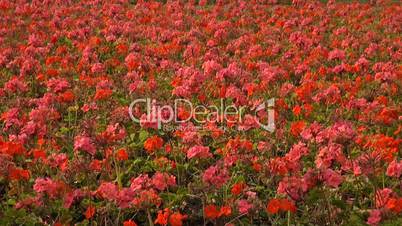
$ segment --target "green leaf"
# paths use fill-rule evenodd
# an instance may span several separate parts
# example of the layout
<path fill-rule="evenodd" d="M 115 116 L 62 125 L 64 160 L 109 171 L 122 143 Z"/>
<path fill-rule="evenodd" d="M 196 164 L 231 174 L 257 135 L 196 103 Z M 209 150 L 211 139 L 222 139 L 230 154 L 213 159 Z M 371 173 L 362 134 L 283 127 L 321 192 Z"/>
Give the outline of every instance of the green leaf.
<path fill-rule="evenodd" d="M 148 138 L 149 134 L 146 130 L 141 130 L 139 134 L 139 140 L 142 142 L 146 140 Z"/>
<path fill-rule="evenodd" d="M 7 202 L 8 205 L 14 206 L 16 203 L 17 202 L 13 199 L 8 199 Z"/>

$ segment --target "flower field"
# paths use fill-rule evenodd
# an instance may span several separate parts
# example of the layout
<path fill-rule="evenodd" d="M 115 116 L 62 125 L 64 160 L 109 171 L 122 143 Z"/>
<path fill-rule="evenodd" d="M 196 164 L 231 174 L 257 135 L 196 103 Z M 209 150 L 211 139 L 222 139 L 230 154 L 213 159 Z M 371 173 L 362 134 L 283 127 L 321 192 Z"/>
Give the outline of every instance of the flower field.
<path fill-rule="evenodd" d="M 402 86 L 402 4 L 398 1 L 243 0 L 182 0 L 176 1 L 82 0 L 0 0 L 0 225 L 150 225 L 219 225 L 352 225 L 402 225 Z"/>

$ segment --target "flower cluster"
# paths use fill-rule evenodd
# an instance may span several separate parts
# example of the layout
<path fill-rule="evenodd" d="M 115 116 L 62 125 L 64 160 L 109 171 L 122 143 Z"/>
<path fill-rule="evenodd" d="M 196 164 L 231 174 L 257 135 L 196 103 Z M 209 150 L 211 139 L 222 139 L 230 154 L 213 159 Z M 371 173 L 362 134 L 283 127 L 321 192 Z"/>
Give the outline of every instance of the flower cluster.
<path fill-rule="evenodd" d="M 386 0 L 371 1 L 261 0 L 150 0 L 73 1 L 69 0 L 0 0 L 0 225 L 229 225 L 402 225 L 402 152 L 402 40 L 402 7 L 398 1 Z M 159 106 L 173 104 L 178 98 L 199 106 L 213 106 L 223 103 L 242 109 L 239 116 L 218 112 L 213 116 L 221 120 L 202 122 L 191 118 L 192 113 L 185 104 L 179 106 L 175 115 Z M 130 106 L 133 101 L 142 98 L 152 99 L 150 110 L 141 105 Z M 274 116 L 275 131 L 268 131 L 262 127 Z M 257 108 L 273 97 L 276 103 L 268 109 Z M 165 123 L 155 122 L 154 117 L 161 119 L 178 118 Z M 134 115 L 140 122 L 131 120 Z M 162 126 L 172 126 L 166 131 Z"/>

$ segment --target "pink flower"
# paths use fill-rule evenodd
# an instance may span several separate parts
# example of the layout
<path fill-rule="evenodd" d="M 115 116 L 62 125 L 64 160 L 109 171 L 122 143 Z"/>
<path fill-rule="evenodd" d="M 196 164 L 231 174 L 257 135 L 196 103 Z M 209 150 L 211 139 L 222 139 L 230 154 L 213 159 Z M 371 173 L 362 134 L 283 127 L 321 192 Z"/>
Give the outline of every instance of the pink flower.
<path fill-rule="evenodd" d="M 98 188 L 96 192 L 98 194 L 103 198 L 108 200 L 111 201 L 116 200 L 119 194 L 118 188 L 114 183 L 108 182 L 103 182 Z"/>
<path fill-rule="evenodd" d="M 20 109 L 18 108 L 12 108 L 8 110 L 1 114 L 0 119 L 1 120 L 5 122 L 5 124 L 3 130 L 6 131 L 11 127 L 14 125 L 18 127 L 19 127 L 24 123 L 20 121 L 19 116 Z"/>
<path fill-rule="evenodd" d="M 215 187 L 219 188 L 224 185 L 229 178 L 229 177 L 228 173 L 226 169 L 219 169 L 219 167 L 217 166 L 212 166 L 205 170 L 205 171 L 202 177 L 204 183 L 208 183 L 206 184 L 217 186 Z"/>
<path fill-rule="evenodd" d="M 386 174 L 387 176 L 399 178 L 401 176 L 402 172 L 402 163 L 398 163 L 397 160 L 395 160 L 391 162 L 387 168 Z"/>
<path fill-rule="evenodd" d="M 205 61 L 202 66 L 205 75 L 211 75 L 216 72 L 221 70 L 222 68 L 222 67 L 219 63 L 214 60 L 207 60 L 209 61 Z"/>
<path fill-rule="evenodd" d="M 285 156 L 288 160 L 292 162 L 296 162 L 300 160 L 301 157 L 308 154 L 309 152 L 308 148 L 306 146 L 303 142 L 298 142 L 300 143 L 295 144 L 291 149 Z"/>
<path fill-rule="evenodd" d="M 105 68 L 103 64 L 101 63 L 96 63 L 92 65 L 91 70 L 92 73 L 103 73 L 105 70 Z"/>
<path fill-rule="evenodd" d="M 191 148 L 187 151 L 187 156 L 189 159 L 194 158 L 208 158 L 212 157 L 212 155 L 209 151 L 209 147 L 201 146 L 202 145 L 198 145 Z"/>
<path fill-rule="evenodd" d="M 257 197 L 257 193 L 256 192 L 248 191 L 247 190 L 246 194 L 249 199 L 255 199 Z"/>
<path fill-rule="evenodd" d="M 34 191 L 38 193 L 40 193 L 46 191 L 49 186 L 50 185 L 54 182 L 49 178 L 44 178 L 46 179 L 41 178 L 37 178 L 35 181 L 35 184 L 33 186 Z"/>
<path fill-rule="evenodd" d="M 324 183 L 329 186 L 333 187 L 337 187 L 342 183 L 343 179 L 341 175 L 335 171 L 331 169 L 327 169 L 324 173 L 323 177 L 324 179 Z"/>
<path fill-rule="evenodd" d="M 332 60 L 336 59 L 341 60 L 345 59 L 346 53 L 345 55 L 345 51 L 337 49 L 334 50 L 330 51 L 332 52 L 329 52 L 328 56 L 328 60 Z"/>
<path fill-rule="evenodd" d="M 336 122 L 329 130 L 329 138 L 331 141 L 335 141 L 339 143 L 341 143 L 353 139 L 356 134 L 350 122 L 346 122 L 342 121 L 340 122 Z"/>
<path fill-rule="evenodd" d="M 91 139 L 91 138 L 84 136 L 76 136 L 74 142 L 74 150 L 82 150 L 87 152 L 92 155 L 94 155 L 96 152 L 96 148 Z"/>
<path fill-rule="evenodd" d="M 84 192 L 83 192 L 79 189 L 77 189 L 71 192 L 66 193 L 64 197 L 64 208 L 70 208 L 73 203 L 75 200 L 80 198 L 84 196 Z"/>
<path fill-rule="evenodd" d="M 238 210 L 240 214 L 245 214 L 249 212 L 249 211 L 253 206 L 252 204 L 248 203 L 248 201 L 244 199 L 240 199 L 242 200 L 237 201 Z"/>
<path fill-rule="evenodd" d="M 298 177 L 293 176 L 291 177 L 286 177 L 281 180 L 283 181 L 280 181 L 278 186 L 277 191 L 278 194 L 289 195 L 292 199 L 297 200 L 299 200 L 304 192 L 306 192 L 308 188 L 307 184 L 304 182 L 302 178 L 298 178 Z"/>
<path fill-rule="evenodd" d="M 304 129 L 301 133 L 301 137 L 306 140 L 309 141 L 315 138 L 322 129 L 320 124 L 316 122 L 315 122 L 311 124 L 310 127 Z"/>
<path fill-rule="evenodd" d="M 330 167 L 332 165 L 332 161 L 336 159 L 339 160 L 341 160 L 343 156 L 342 150 L 342 146 L 338 144 L 333 143 L 326 146 L 322 147 L 316 157 L 315 163 L 317 168 L 325 169 Z"/>
<path fill-rule="evenodd" d="M 14 93 L 15 92 L 24 92 L 28 91 L 27 84 L 23 81 L 21 81 L 18 77 L 14 76 L 11 79 L 4 84 L 4 90 L 8 92 Z"/>
<path fill-rule="evenodd" d="M 58 153 L 51 153 L 53 154 L 49 155 L 47 160 L 49 165 L 54 168 L 59 167 L 62 169 L 60 170 L 65 170 L 67 166 L 68 162 L 68 156 L 64 153 L 56 154 Z"/>
<path fill-rule="evenodd" d="M 381 211 L 377 209 L 370 211 L 370 215 L 367 221 L 367 224 L 372 225 L 378 225 L 378 224 L 381 220 Z"/>
<path fill-rule="evenodd" d="M 137 193 L 131 189 L 129 188 L 122 188 L 119 193 L 116 201 L 117 201 L 118 206 L 121 208 L 128 208 L 130 205 L 132 201 L 135 197 Z"/>
<path fill-rule="evenodd" d="M 263 67 L 260 74 L 260 79 L 265 83 L 269 84 L 269 83 L 277 81 L 279 79 L 284 78 L 288 75 L 286 75 L 286 71 L 279 67 L 265 66 L 263 66 Z"/>
<path fill-rule="evenodd" d="M 47 83 L 47 85 L 48 89 L 49 89 L 56 93 L 61 92 L 62 92 L 68 88 L 70 87 L 70 85 L 68 81 L 66 79 L 62 78 L 51 78 Z"/>
<path fill-rule="evenodd" d="M 258 120 L 256 117 L 249 114 L 247 114 L 244 116 L 244 120 L 238 127 L 238 129 L 241 131 L 246 131 L 252 128 L 257 128 L 259 127 Z"/>
<path fill-rule="evenodd" d="M 65 190 L 65 184 L 61 182 L 54 181 L 50 178 L 37 178 L 33 187 L 34 191 L 38 193 L 45 193 L 50 196 L 48 197 L 54 198 L 58 195 L 63 193 Z"/>
<path fill-rule="evenodd" d="M 378 190 L 375 195 L 375 206 L 376 208 L 380 208 L 384 206 L 388 201 L 390 199 L 393 192 L 392 189 L 388 188 L 383 188 L 385 189 Z"/>
<path fill-rule="evenodd" d="M 268 143 L 269 142 L 260 141 L 257 146 L 257 150 L 260 151 L 268 151 L 272 148 L 272 144 Z"/>
<path fill-rule="evenodd" d="M 156 172 L 154 176 L 152 178 L 152 183 L 156 189 L 160 190 L 161 191 L 165 190 L 167 187 L 176 185 L 176 180 L 175 176 L 164 173 Z"/>
<path fill-rule="evenodd" d="M 149 187 L 149 176 L 146 174 L 142 174 L 137 177 L 131 180 L 131 184 L 130 187 L 133 191 L 137 191 Z"/>
<path fill-rule="evenodd" d="M 92 103 L 88 104 L 84 104 L 82 108 L 80 109 L 85 113 L 91 110 L 97 110 L 98 108 L 96 104 L 97 103 Z"/>
<path fill-rule="evenodd" d="M 246 97 L 239 88 L 234 85 L 230 85 L 226 90 L 225 96 L 226 98 L 230 98 L 234 99 L 236 103 L 241 105 L 246 103 L 247 102 Z"/>

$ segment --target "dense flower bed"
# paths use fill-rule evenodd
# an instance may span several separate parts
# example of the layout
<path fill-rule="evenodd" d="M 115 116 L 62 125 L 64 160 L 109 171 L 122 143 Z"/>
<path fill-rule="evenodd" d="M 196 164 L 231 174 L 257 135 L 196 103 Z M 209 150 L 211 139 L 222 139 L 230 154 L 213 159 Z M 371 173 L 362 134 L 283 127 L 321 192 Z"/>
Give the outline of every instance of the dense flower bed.
<path fill-rule="evenodd" d="M 401 187 L 402 82 L 401 58 L 402 7 L 398 1 L 379 1 L 372 3 L 321 1 L 230 0 L 210 1 L 161 1 L 37 0 L 0 0 L 0 225 L 174 225 L 401 225 L 402 198 Z M 225 104 L 243 108 L 242 119 L 202 123 L 193 118 L 184 122 L 166 122 L 161 126 L 148 118 L 144 106 L 130 107 L 131 102 L 139 98 L 153 98 L 151 114 L 159 120 L 171 117 L 171 112 L 154 110 L 181 97 L 196 105 L 218 105 L 222 99 Z M 274 111 L 275 129 L 272 133 L 255 122 L 266 122 L 268 109 L 253 114 L 257 106 L 270 98 L 275 98 Z M 175 118 L 185 119 L 195 113 L 181 104 Z M 130 113 L 142 120 L 138 124 L 130 118 Z"/>

